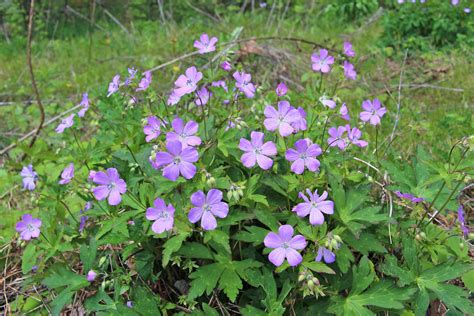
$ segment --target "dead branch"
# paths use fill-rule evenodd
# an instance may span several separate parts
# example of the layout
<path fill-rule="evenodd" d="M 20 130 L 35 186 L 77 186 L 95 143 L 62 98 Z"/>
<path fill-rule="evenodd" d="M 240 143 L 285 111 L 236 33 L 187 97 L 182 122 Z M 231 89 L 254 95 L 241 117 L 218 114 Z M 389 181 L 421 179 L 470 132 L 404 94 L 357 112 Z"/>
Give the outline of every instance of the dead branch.
<path fill-rule="evenodd" d="M 38 106 L 40 110 L 40 122 L 37 128 L 29 145 L 29 147 L 32 147 L 36 141 L 37 137 L 42 129 L 45 119 L 45 113 L 43 104 L 41 102 L 39 91 L 36 84 L 32 63 L 31 56 L 31 49 L 32 35 L 34 12 L 34 8 L 35 0 L 31 0 L 30 6 L 28 27 L 27 48 L 27 59 L 28 67 L 30 74 L 32 86 L 35 94 Z"/>

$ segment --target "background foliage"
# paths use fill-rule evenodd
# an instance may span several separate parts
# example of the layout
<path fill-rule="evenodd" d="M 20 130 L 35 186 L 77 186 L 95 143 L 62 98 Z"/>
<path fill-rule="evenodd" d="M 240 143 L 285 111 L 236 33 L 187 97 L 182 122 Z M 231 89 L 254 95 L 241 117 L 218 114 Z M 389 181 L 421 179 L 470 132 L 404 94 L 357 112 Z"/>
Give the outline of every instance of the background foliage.
<path fill-rule="evenodd" d="M 35 146 L 29 149 L 27 140 L 1 157 L 0 182 L 2 259 L 3 282 L 0 298 L 5 313 L 58 314 L 62 311 L 85 311 L 100 314 L 155 314 L 189 313 L 209 315 L 222 314 L 368 314 L 384 312 L 421 315 L 427 311 L 448 310 L 452 314 L 472 314 L 472 236 L 462 236 L 455 210 L 463 204 L 468 224 L 472 213 L 472 115 L 474 88 L 472 67 L 474 19 L 463 10 L 469 1 L 453 7 L 448 0 L 398 4 L 394 1 L 224 1 L 220 0 L 178 1 L 129 0 L 118 6 L 115 1 L 74 1 L 38 1 L 34 21 L 33 64 L 48 119 L 78 104 L 83 92 L 88 92 L 92 101 L 87 119 L 76 120 L 73 128 L 60 135 L 53 132 L 58 121 L 44 128 Z M 290 173 L 288 163 L 280 158 L 270 172 L 250 172 L 241 165 L 238 140 L 261 126 L 264 105 L 276 105 L 275 84 L 285 80 L 291 90 L 286 97 L 292 105 L 305 107 L 315 126 L 307 134 L 319 143 L 324 134 L 327 111 L 320 105 L 320 78 L 310 69 L 310 54 L 317 50 L 313 46 L 285 41 L 257 41 L 233 46 L 223 57 L 250 74 L 258 87 L 257 99 L 242 100 L 242 111 L 236 114 L 250 126 L 226 131 L 215 123 L 229 113 L 219 102 L 228 96 L 216 89 L 208 111 L 207 131 L 197 108 L 185 111 L 183 105 L 168 109 L 169 119 L 175 114 L 200 122 L 199 134 L 209 147 L 200 148 L 199 174 L 190 182 L 165 180 L 147 161 L 152 148 L 144 140 L 142 120 L 150 114 L 163 115 L 167 110 L 161 98 L 169 92 L 177 76 L 195 64 L 208 82 L 229 76 L 214 64 L 205 68 L 210 55 L 196 56 L 175 63 L 154 73 L 152 85 L 133 107 L 123 95 L 105 98 L 108 82 L 117 73 L 126 74 L 126 67 L 135 66 L 144 71 L 193 50 L 192 43 L 204 31 L 219 38 L 219 43 L 255 36 L 300 37 L 339 51 L 344 40 L 352 41 L 357 53 L 355 65 L 359 75 L 357 82 L 341 81 L 342 71 L 331 74 L 323 85 L 338 103 L 346 102 L 355 125 L 362 101 L 378 97 L 388 110 L 380 130 L 365 128 L 362 133 L 371 145 L 365 150 L 354 149 L 343 153 L 332 149 L 321 158 L 321 172 L 300 177 Z M 35 127 L 38 115 L 25 65 L 28 1 L 8 0 L 0 4 L 0 18 L 3 34 L 0 46 L 0 146 L 4 148 Z M 97 170 L 115 166 L 133 194 L 125 196 L 120 207 L 110 207 L 104 203 L 94 203 L 85 232 L 78 232 L 79 211 L 89 199 L 86 162 Z M 272 266 L 262 241 L 267 233 L 288 222 L 311 243 L 300 267 Z M 203 232 L 186 220 L 191 192 L 219 187 L 231 209 L 228 217 L 218 221 L 218 230 Z M 307 187 L 327 190 L 335 205 L 335 214 L 322 226 L 312 227 L 307 220 L 295 216 L 290 209 L 299 202 L 297 193 Z M 155 235 L 143 213 L 158 195 L 173 204 L 179 212 L 173 232 Z M 43 219 L 44 240 L 21 242 L 13 227 L 25 212 Z M 314 262 L 316 248 L 337 235 L 342 241 L 333 264 Z M 22 191 L 20 169 L 31 162 L 41 177 L 37 191 Z M 56 184 L 63 168 L 74 160 L 77 180 L 66 187 Z M 423 204 L 411 204 L 394 196 L 396 189 L 427 199 Z M 236 184 L 243 190 L 238 200 L 225 195 Z M 91 268 L 100 273 L 92 284 L 84 277 Z M 280 153 L 297 138 L 286 144 L 275 139 Z M 389 141 L 396 120 L 398 125 L 393 140 Z M 424 214 L 440 211 L 434 220 Z M 334 125 L 344 124 L 339 118 L 333 118 Z M 380 150 L 373 151 L 377 136 Z M 126 301 L 133 301 L 133 309 L 126 306 Z M 353 157 L 370 163 L 376 170 Z"/>

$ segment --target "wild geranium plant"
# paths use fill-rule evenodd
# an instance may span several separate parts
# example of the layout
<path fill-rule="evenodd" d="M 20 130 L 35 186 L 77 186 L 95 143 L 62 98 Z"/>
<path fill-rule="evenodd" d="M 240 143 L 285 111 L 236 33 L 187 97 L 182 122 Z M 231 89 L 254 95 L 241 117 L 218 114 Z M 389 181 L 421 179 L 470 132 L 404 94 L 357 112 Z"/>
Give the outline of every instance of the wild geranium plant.
<path fill-rule="evenodd" d="M 446 282 L 461 276 L 471 268 L 465 245 L 469 230 L 461 207 L 458 212 L 461 225 L 448 229 L 434 223 L 435 213 L 453 205 L 452 199 L 467 176 L 460 178 L 460 163 L 450 168 L 450 185 L 433 186 L 424 181 L 422 150 L 416 164 L 409 168 L 379 158 L 387 153 L 393 108 L 381 97 L 370 96 L 352 105 L 340 99 L 337 88 L 340 81 L 358 81 L 353 59 L 357 53 L 350 42 L 340 43 L 340 50 L 320 49 L 307 56 L 309 82 L 305 91 L 296 93 L 287 82 L 261 85 L 258 73 L 253 74 L 230 55 L 219 54 L 218 38 L 203 34 L 193 43 L 200 56 L 180 74 L 167 91 L 156 90 L 152 78 L 161 74 L 145 71 L 141 74 L 133 67 L 115 76 L 106 91 L 94 98 L 84 93 L 79 114 L 66 117 L 56 128 L 57 138 L 67 145 L 57 150 L 57 173 L 47 174 L 29 163 L 21 172 L 24 188 L 36 199 L 40 209 L 35 217 L 25 212 L 16 227 L 25 248 L 22 270 L 24 274 L 36 273 L 32 283 L 42 283 L 51 293 L 51 313 L 58 314 L 81 292 L 87 312 L 119 315 L 197 312 L 212 316 L 225 308 L 248 315 L 317 314 L 349 314 L 368 315 L 380 312 L 425 314 L 431 301 L 440 300 L 455 314 L 473 314 L 473 308 L 463 288 Z M 447 202 L 440 206 L 442 196 Z"/>

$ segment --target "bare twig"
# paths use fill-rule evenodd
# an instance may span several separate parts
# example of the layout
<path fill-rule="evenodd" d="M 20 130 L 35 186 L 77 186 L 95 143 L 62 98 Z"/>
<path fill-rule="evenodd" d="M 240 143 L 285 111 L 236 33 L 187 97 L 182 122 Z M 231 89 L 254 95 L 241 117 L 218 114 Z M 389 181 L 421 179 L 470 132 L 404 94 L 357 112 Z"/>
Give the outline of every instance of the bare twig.
<path fill-rule="evenodd" d="M 28 27 L 27 48 L 27 61 L 31 79 L 31 83 L 35 94 L 38 106 L 40 110 L 40 122 L 37 128 L 29 145 L 29 147 L 32 147 L 36 141 L 37 137 L 42 129 L 45 119 L 45 113 L 43 105 L 41 102 L 39 91 L 36 84 L 31 58 L 31 52 L 32 32 L 33 26 L 34 8 L 35 0 L 31 0 L 30 6 Z"/>
<path fill-rule="evenodd" d="M 72 13 L 77 16 L 87 21 L 99 29 L 103 31 L 108 33 L 108 31 L 102 27 L 100 25 L 96 24 L 87 17 L 85 16 L 68 5 L 66 5 L 65 9 L 66 13 L 68 12 Z"/>
<path fill-rule="evenodd" d="M 456 92 L 464 92 L 464 89 L 460 88 L 443 87 L 443 86 L 434 85 L 426 83 L 422 83 L 424 84 L 402 84 L 401 87 L 404 87 L 414 89 L 428 88 L 438 90 L 442 90 Z"/>
<path fill-rule="evenodd" d="M 210 18 L 211 19 L 215 22 L 217 23 L 221 21 L 220 20 L 211 14 L 193 5 L 188 1 L 186 1 L 186 4 L 191 8 L 201 14 L 205 16 Z"/>
<path fill-rule="evenodd" d="M 406 61 L 408 52 L 408 48 L 405 52 L 405 54 L 401 69 L 399 78 L 398 95 L 397 109 L 395 122 L 392 131 L 390 138 L 390 143 L 393 139 L 395 134 L 396 128 L 397 128 L 400 116 L 401 98 L 402 80 Z"/>
<path fill-rule="evenodd" d="M 103 8 L 104 13 L 115 23 L 129 36 L 131 36 L 130 32 L 127 29 L 117 18 L 110 13 L 107 9 Z"/>
<path fill-rule="evenodd" d="M 21 142 L 27 139 L 33 135 L 35 135 L 34 134 L 36 130 L 33 130 L 23 136 L 14 143 L 11 144 L 0 151 L 0 155 L 2 155 L 6 153 L 10 150 L 14 148 Z M 79 104 L 65 111 L 45 122 L 43 126 L 47 126 L 56 121 L 60 119 L 65 115 L 83 106 Z"/>

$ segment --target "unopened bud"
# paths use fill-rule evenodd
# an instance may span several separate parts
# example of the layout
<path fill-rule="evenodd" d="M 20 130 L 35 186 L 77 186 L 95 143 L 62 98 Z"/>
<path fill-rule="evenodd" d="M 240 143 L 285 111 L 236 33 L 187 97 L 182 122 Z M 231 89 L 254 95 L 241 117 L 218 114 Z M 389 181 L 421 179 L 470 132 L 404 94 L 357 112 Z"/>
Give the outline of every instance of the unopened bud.
<path fill-rule="evenodd" d="M 426 239 L 426 234 L 424 232 L 420 232 L 419 234 L 422 239 Z"/>
<path fill-rule="evenodd" d="M 304 274 L 300 274 L 298 278 L 298 281 L 301 282 L 305 279 L 305 275 Z"/>
<path fill-rule="evenodd" d="M 313 283 L 317 285 L 321 285 L 320 284 L 319 280 L 315 277 L 313 277 L 312 280 Z"/>
<path fill-rule="evenodd" d="M 313 289 L 315 285 L 313 281 L 311 280 L 310 279 L 307 283 L 308 288 Z"/>

